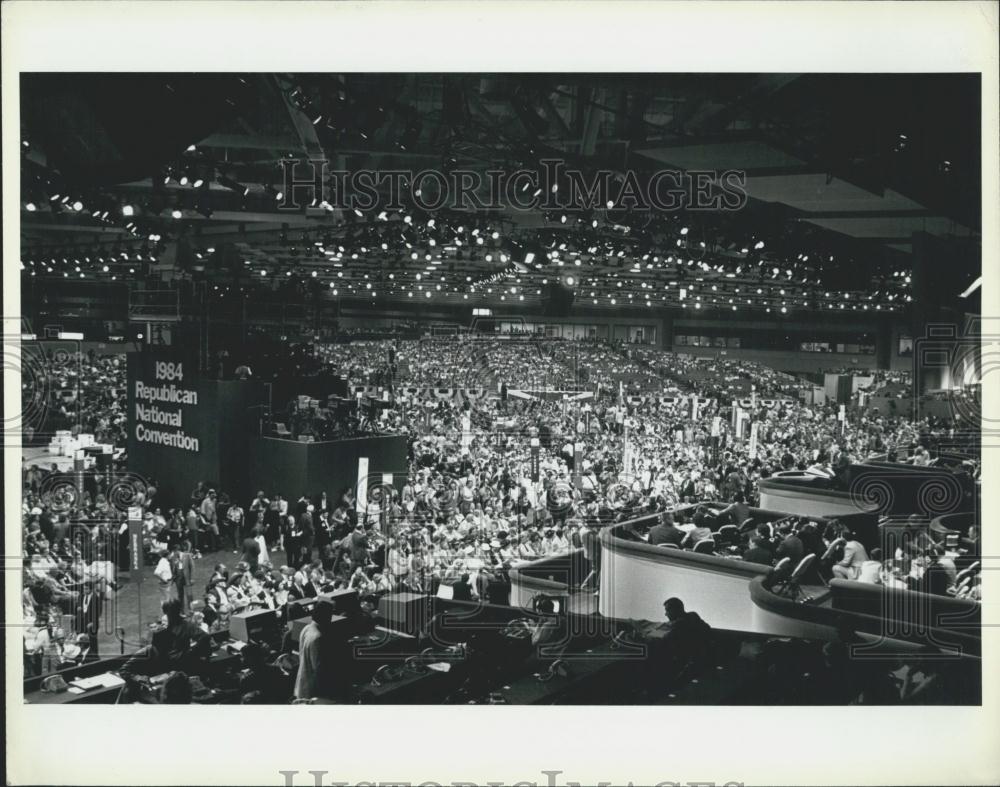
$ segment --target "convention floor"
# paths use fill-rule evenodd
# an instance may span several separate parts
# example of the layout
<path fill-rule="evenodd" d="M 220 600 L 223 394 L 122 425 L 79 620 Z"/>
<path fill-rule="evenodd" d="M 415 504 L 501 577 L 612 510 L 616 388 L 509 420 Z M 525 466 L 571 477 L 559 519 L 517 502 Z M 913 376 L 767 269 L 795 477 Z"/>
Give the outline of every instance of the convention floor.
<path fill-rule="evenodd" d="M 160 610 L 159 582 L 153 575 L 154 566 L 145 566 L 143 570 L 143 582 L 137 582 L 122 571 L 118 592 L 113 600 L 106 601 L 99 634 L 99 646 L 102 657 L 121 653 L 122 646 L 114 631 L 119 628 L 124 629 L 124 652 L 131 652 L 145 644 L 149 634 L 149 624 L 158 621 L 161 615 Z M 194 598 L 198 599 L 203 593 L 204 587 L 217 563 L 224 563 L 231 571 L 240 557 L 231 550 L 203 553 L 200 559 L 195 560 L 194 585 Z M 275 549 L 271 554 L 273 564 L 280 566 L 285 563 L 285 553 Z"/>

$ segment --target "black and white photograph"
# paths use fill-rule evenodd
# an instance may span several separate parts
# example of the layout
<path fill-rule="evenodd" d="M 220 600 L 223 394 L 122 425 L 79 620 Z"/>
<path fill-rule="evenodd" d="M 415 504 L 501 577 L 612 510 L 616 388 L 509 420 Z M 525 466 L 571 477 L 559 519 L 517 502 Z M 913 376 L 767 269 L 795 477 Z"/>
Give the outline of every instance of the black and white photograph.
<path fill-rule="evenodd" d="M 599 727 L 606 712 L 666 714 L 683 737 L 685 713 L 727 708 L 756 713 L 827 709 L 848 726 L 886 707 L 931 723 L 940 708 L 983 710 L 987 660 L 989 552 L 981 547 L 991 419 L 983 413 L 993 325 L 984 309 L 984 185 L 996 175 L 984 169 L 984 73 L 968 70 L 745 70 L 553 70 L 387 69 L 373 54 L 372 69 L 95 69 L 24 69 L 15 78 L 18 164 L 11 174 L 19 263 L 4 255 L 4 389 L 20 381 L 19 412 L 5 415 L 8 675 L 21 709 L 56 721 L 60 713 L 170 715 L 174 742 L 212 727 L 213 712 L 162 705 L 237 706 L 244 716 L 293 705 L 303 724 L 333 725 L 372 705 L 421 736 L 422 707 L 575 706 Z M 292 758 L 259 783 L 331 784 Z M 504 736 L 560 735 L 540 714 Z M 218 744 L 232 756 L 253 739 Z M 168 737 L 147 753 L 172 751 Z"/>

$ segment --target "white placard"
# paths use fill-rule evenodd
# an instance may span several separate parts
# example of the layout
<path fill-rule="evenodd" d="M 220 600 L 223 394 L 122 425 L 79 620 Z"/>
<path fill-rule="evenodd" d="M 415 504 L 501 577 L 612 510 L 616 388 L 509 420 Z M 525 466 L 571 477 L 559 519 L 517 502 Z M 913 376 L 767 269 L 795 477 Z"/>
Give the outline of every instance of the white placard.
<path fill-rule="evenodd" d="M 367 507 L 367 482 L 369 462 L 368 457 L 359 457 L 358 462 L 357 489 L 356 510 L 362 514 Z"/>

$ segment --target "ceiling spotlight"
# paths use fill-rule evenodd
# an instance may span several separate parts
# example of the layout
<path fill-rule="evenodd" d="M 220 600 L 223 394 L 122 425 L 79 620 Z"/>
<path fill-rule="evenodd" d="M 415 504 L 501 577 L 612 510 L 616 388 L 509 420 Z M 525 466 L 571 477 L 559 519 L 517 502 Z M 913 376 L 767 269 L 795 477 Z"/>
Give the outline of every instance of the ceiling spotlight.
<path fill-rule="evenodd" d="M 29 212 L 35 212 L 37 208 L 36 209 L 36 205 L 32 202 L 28 202 L 27 204 L 26 202 L 25 209 Z"/>
<path fill-rule="evenodd" d="M 78 212 L 83 210 L 83 205 L 81 201 L 78 200 L 74 202 L 72 206 L 74 210 Z"/>
<path fill-rule="evenodd" d="M 134 215 L 134 210 L 133 206 L 127 204 L 122 206 L 122 216 L 130 217 Z"/>
<path fill-rule="evenodd" d="M 687 235 L 689 231 L 687 227 L 682 227 L 680 230 L 680 234 L 683 235 Z"/>
<path fill-rule="evenodd" d="M 754 249 L 758 250 L 763 249 L 765 245 L 763 241 L 759 241 L 754 245 Z"/>
<path fill-rule="evenodd" d="M 179 209 L 174 209 L 171 213 L 172 218 L 177 219 L 183 218 L 182 217 L 182 213 Z"/>

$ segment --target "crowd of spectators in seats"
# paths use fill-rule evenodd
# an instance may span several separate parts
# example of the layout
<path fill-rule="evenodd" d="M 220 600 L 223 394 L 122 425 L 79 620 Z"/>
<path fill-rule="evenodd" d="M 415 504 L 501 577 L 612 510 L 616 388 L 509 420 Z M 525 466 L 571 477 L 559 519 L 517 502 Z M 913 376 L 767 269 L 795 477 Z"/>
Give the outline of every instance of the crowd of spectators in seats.
<path fill-rule="evenodd" d="M 434 593 L 441 584 L 466 583 L 473 597 L 502 601 L 509 592 L 509 569 L 514 563 L 580 548 L 597 527 L 647 514 L 671 512 L 651 532 L 650 541 L 764 563 L 814 554 L 817 579 L 841 576 L 979 598 L 977 575 L 962 575 L 939 546 L 924 544 L 893 555 L 871 555 L 839 525 L 804 521 L 746 524 L 746 509 L 757 502 L 757 482 L 785 469 L 825 472 L 874 454 L 916 455 L 916 465 L 926 461 L 924 448 L 954 425 L 858 412 L 844 426 L 834 405 L 807 405 L 793 398 L 753 412 L 759 430 L 755 450 L 734 436 L 726 398 L 709 397 L 694 420 L 689 399 L 646 397 L 636 405 L 609 383 L 618 374 L 631 374 L 636 363 L 653 363 L 645 356 L 627 358 L 599 345 L 431 340 L 422 350 L 419 342 L 361 342 L 320 348 L 324 362 L 347 370 L 353 382 L 366 382 L 381 365 L 397 368 L 396 390 L 405 382 L 440 383 L 467 365 L 490 370 L 506 389 L 526 384 L 543 367 L 565 369 L 579 357 L 590 382 L 607 381 L 598 397 L 576 401 L 487 396 L 420 399 L 393 392 L 386 408 L 375 413 L 376 429 L 404 433 L 409 445 L 409 477 L 400 488 L 371 490 L 360 509 L 351 487 L 329 496 L 314 490 L 264 490 L 251 501 L 233 499 L 203 483 L 185 500 L 161 500 L 151 484 L 132 503 L 143 507 L 145 548 L 165 601 L 175 599 L 207 630 L 222 626 L 234 611 L 259 607 L 282 609 L 288 600 L 342 587 L 355 588 L 369 606 L 383 593 L 399 590 Z M 24 612 L 29 621 L 25 654 L 53 661 L 94 648 L 95 638 L 58 644 L 61 615 L 74 614 L 93 593 L 106 600 L 115 590 L 115 555 L 122 555 L 123 512 L 109 503 L 105 481 L 96 476 L 80 498 L 49 482 L 60 473 L 28 464 L 24 476 Z M 124 359 L 90 360 L 111 377 L 103 385 L 81 386 L 73 412 L 122 443 L 117 421 L 123 384 Z M 701 392 L 705 379 L 718 388 L 731 373 L 752 381 L 763 399 L 772 378 L 753 364 L 721 365 L 722 379 L 700 376 L 705 364 L 680 358 L 664 388 L 682 381 L 687 389 Z M 211 572 L 192 559 L 231 548 L 233 560 L 218 560 Z M 538 479 L 532 479 L 531 437 L 539 439 Z M 328 434 L 353 434 L 365 427 L 354 425 Z M 82 619 L 74 629 L 86 635 L 92 623 Z M 696 505 L 724 501 L 724 511 Z M 973 529 L 966 550 L 979 540 Z"/>
<path fill-rule="evenodd" d="M 943 535 L 934 533 L 918 515 L 909 518 L 892 555 L 883 556 L 881 548 L 870 545 L 870 551 L 848 525 L 835 519 L 819 521 L 803 517 L 787 517 L 770 521 L 748 516 L 749 508 L 740 495 L 727 507 L 701 505 L 663 512 L 646 533 L 632 528 L 622 536 L 644 540 L 650 545 L 688 550 L 772 567 L 787 558 L 788 575 L 808 558 L 808 569 L 802 576 L 803 583 L 821 586 L 836 578 L 959 598 L 981 600 L 978 530 L 974 525 L 968 535 L 949 547 Z M 890 519 L 882 526 L 889 528 L 894 526 Z"/>
<path fill-rule="evenodd" d="M 38 435 L 46 439 L 57 430 L 66 430 L 75 435 L 85 433 L 94 435 L 95 442 L 122 445 L 126 438 L 127 418 L 125 406 L 126 364 L 124 355 L 99 355 L 92 350 L 85 352 L 75 349 L 70 342 L 65 349 L 47 344 L 26 343 L 22 347 L 22 405 L 24 441 L 26 445 L 32 442 L 42 422 L 45 428 Z"/>

